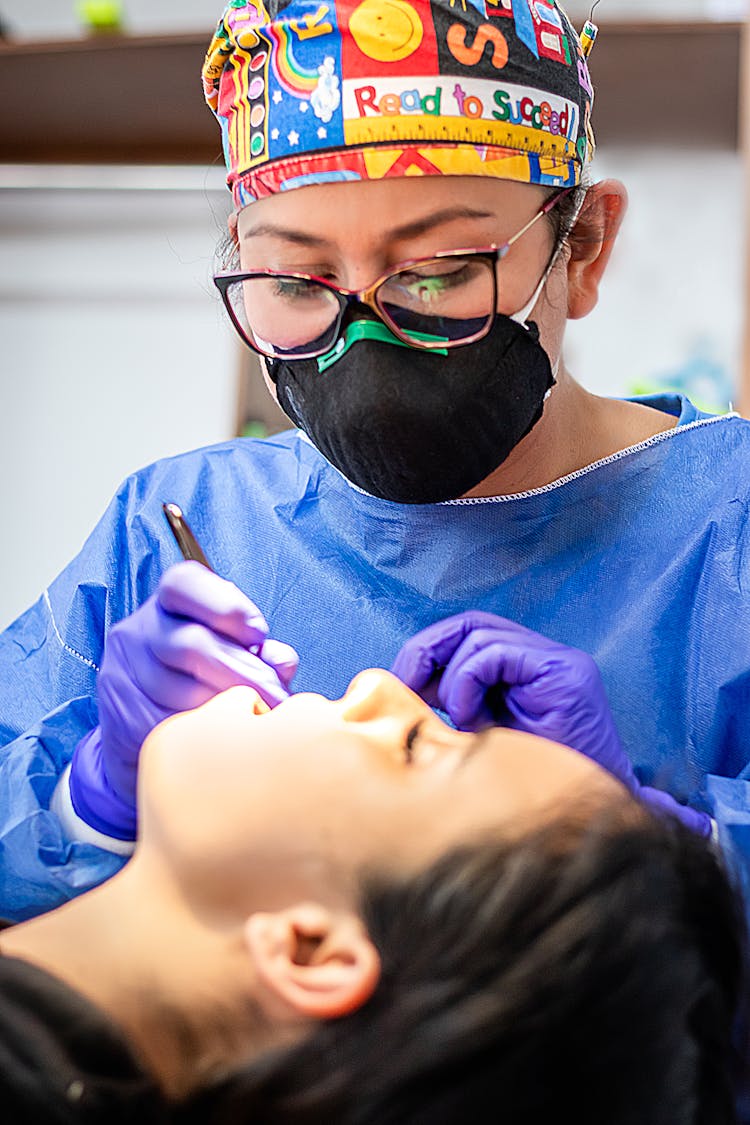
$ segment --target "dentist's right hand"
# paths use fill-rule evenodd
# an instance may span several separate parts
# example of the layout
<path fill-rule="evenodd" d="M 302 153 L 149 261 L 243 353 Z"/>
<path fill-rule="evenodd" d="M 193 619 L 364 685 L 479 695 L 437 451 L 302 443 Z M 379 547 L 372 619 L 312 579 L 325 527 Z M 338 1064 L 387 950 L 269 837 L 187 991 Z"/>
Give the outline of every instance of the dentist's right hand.
<path fill-rule="evenodd" d="M 73 755 L 70 774 L 70 796 L 75 814 L 95 830 L 118 840 L 134 840 L 136 833 L 136 790 L 138 759 L 142 743 L 155 725 L 174 713 L 195 708 L 229 687 L 243 685 L 254 687 L 270 709 L 286 698 L 297 667 L 298 655 L 289 645 L 268 639 L 268 626 L 259 609 L 239 588 L 196 562 L 180 562 L 164 574 L 155 593 L 131 615 L 116 624 L 108 634 L 97 684 L 99 725 L 81 740 Z"/>

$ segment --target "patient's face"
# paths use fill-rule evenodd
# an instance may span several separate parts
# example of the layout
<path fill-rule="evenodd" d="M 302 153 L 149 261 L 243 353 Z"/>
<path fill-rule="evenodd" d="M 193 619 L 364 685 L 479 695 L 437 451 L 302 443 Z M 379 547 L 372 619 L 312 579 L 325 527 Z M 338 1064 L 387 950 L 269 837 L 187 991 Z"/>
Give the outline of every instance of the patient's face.
<path fill-rule="evenodd" d="M 468 843 L 488 834 L 511 836 L 581 803 L 581 793 L 601 792 L 602 800 L 621 793 L 620 786 L 589 760 L 571 750 L 533 736 L 497 729 L 477 735 L 454 731 L 397 679 L 385 671 L 372 670 L 357 675 L 343 698 L 334 702 L 313 694 L 297 694 L 271 712 L 261 713 L 257 695 L 249 688 L 232 688 L 198 709 L 170 718 L 155 729 L 143 747 L 141 774 L 141 856 L 156 855 L 165 859 L 188 889 L 218 905 L 242 899 L 248 909 L 275 909 L 292 896 L 346 901 L 363 866 L 397 872 L 413 871 L 455 844 Z"/>

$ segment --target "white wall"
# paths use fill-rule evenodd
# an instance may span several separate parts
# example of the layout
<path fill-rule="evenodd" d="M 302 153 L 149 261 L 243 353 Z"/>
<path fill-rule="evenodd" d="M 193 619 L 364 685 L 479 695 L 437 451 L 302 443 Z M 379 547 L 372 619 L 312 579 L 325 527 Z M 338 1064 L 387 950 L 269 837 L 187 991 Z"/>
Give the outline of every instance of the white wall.
<path fill-rule="evenodd" d="M 566 358 L 573 373 L 588 387 L 602 394 L 625 395 L 656 385 L 687 391 L 705 405 L 719 410 L 733 400 L 739 372 L 742 320 L 745 297 L 742 250 L 744 235 L 744 171 L 739 154 L 712 150 L 698 160 L 693 152 L 610 149 L 598 152 L 593 170 L 597 179 L 613 176 L 625 182 L 630 197 L 628 214 L 602 286 L 598 308 L 588 319 L 568 324 Z"/>
<path fill-rule="evenodd" d="M 167 182 L 195 183 L 195 189 L 110 191 L 0 191 L 0 534 L 4 545 L 0 576 L 0 628 L 30 603 L 80 546 L 122 478 L 137 467 L 171 453 L 230 437 L 235 423 L 237 350 L 210 283 L 214 249 L 230 198 L 214 176 L 211 190 L 204 190 L 205 172 L 166 171 Z M 137 180 L 151 174 L 136 170 Z"/>
<path fill-rule="evenodd" d="M 225 0 L 180 0 L 178 5 L 171 0 L 121 0 L 122 19 L 125 30 L 133 34 L 157 33 L 170 29 L 180 32 L 205 30 L 208 35 L 221 16 Z M 34 37 L 46 40 L 83 34 L 75 0 L 11 0 L 0 0 L 0 17 L 15 37 Z"/>
<path fill-rule="evenodd" d="M 744 18 L 748 8 L 748 0 L 602 0 L 592 16 L 602 32 L 606 32 L 607 20 L 651 20 L 673 19 L 683 21 L 698 19 L 734 20 Z M 562 5 L 575 23 L 581 25 L 591 12 L 595 0 L 562 0 Z"/>
<path fill-rule="evenodd" d="M 157 33 L 170 28 L 181 31 L 209 31 L 218 20 L 225 6 L 224 0 L 181 0 L 177 6 L 172 0 L 121 0 L 124 27 L 133 34 Z M 685 20 L 701 18 L 730 19 L 743 18 L 748 8 L 748 0 L 604 0 L 593 16 L 604 33 L 607 20 L 638 19 L 644 20 L 670 18 Z M 0 0 L 0 16 L 15 34 L 48 38 L 82 34 L 74 0 L 4 0 Z M 564 0 L 563 5 L 577 25 L 581 25 L 591 10 L 594 0 Z"/>

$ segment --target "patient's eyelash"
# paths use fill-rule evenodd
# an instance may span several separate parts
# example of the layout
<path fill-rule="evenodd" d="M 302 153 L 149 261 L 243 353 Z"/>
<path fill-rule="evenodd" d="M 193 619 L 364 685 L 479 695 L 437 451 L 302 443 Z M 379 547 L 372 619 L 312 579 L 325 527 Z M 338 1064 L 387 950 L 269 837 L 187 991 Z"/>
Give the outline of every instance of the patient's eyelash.
<path fill-rule="evenodd" d="M 420 720 L 411 727 L 406 736 L 404 749 L 405 751 L 405 759 L 407 764 L 412 764 L 413 760 L 413 747 L 419 735 L 420 729 L 422 727 L 424 720 Z"/>

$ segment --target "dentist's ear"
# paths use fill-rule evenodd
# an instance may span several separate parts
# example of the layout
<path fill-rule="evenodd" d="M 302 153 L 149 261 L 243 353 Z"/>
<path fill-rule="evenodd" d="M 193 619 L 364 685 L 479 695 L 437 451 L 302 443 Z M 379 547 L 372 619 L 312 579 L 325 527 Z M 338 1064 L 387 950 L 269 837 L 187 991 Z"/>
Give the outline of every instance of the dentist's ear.
<path fill-rule="evenodd" d="M 255 913 L 247 921 L 243 931 L 260 989 L 259 1001 L 280 1019 L 296 1018 L 322 1020 L 345 1016 L 362 1006 L 372 996 L 380 977 L 380 958 L 359 917 L 351 913 L 335 912 L 317 904 L 301 903 L 276 913 Z"/>
<path fill-rule="evenodd" d="M 627 209 L 627 194 L 623 185 L 617 180 L 604 180 L 588 188 L 581 212 L 569 238 L 570 253 L 567 266 L 568 290 L 568 317 L 573 320 L 586 316 L 597 305 L 600 282 L 609 262 L 617 236 Z"/>
<path fill-rule="evenodd" d="M 237 248 L 239 244 L 238 225 L 239 212 L 234 211 L 228 216 L 227 225 L 229 235 L 235 248 Z"/>

